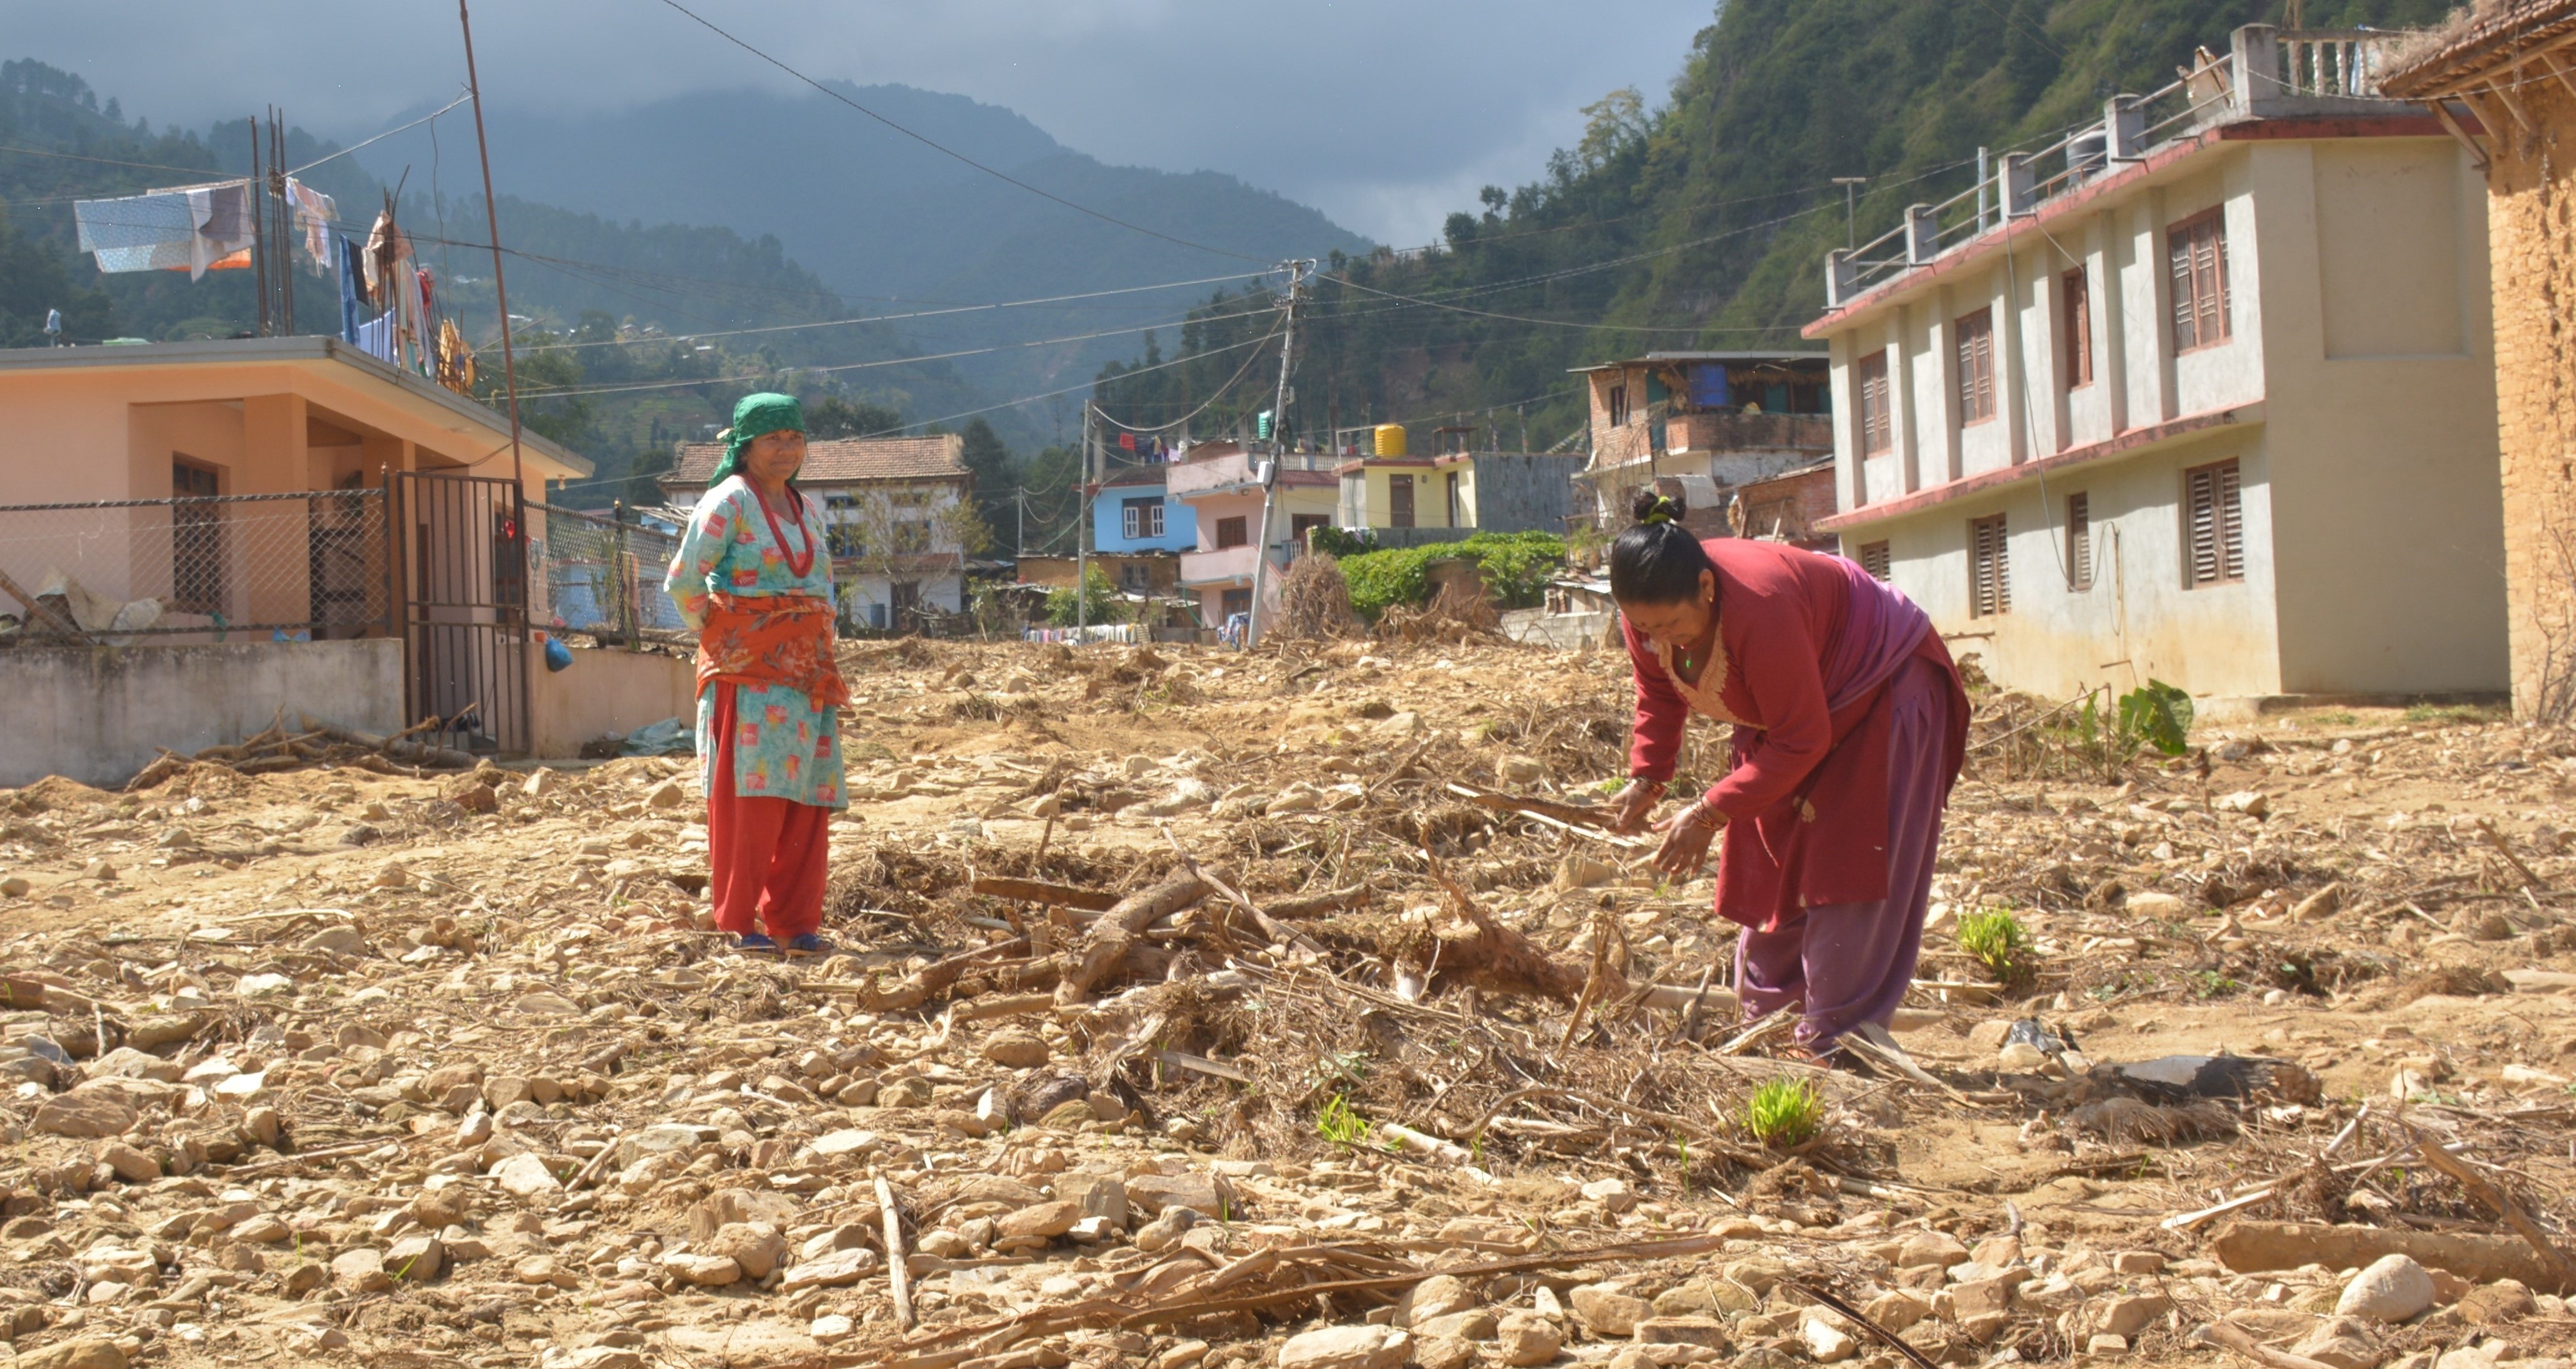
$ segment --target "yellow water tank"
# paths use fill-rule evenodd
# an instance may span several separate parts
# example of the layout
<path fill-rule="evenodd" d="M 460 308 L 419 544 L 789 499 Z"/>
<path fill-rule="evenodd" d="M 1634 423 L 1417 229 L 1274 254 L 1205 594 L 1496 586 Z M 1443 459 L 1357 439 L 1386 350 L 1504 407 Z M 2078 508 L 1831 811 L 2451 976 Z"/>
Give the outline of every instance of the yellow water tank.
<path fill-rule="evenodd" d="M 1404 457 L 1407 453 L 1407 443 L 1406 430 L 1401 424 L 1382 424 L 1374 428 L 1374 455 L 1381 457 Z"/>

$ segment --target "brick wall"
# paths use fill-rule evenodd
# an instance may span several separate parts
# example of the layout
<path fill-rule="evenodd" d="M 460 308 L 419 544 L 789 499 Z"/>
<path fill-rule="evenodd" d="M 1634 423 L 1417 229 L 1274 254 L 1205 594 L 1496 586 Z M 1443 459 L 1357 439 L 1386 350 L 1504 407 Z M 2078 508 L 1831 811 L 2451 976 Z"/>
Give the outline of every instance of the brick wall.
<path fill-rule="evenodd" d="M 2576 368 L 2576 220 L 2576 163 L 2559 144 L 2576 138 L 2576 99 L 2546 82 L 2522 84 L 2518 93 L 2538 132 L 2530 135 L 2489 97 L 2479 110 L 2488 127 L 2492 278 L 2513 690 L 2517 715 L 2563 720 L 2576 710 Z"/>
<path fill-rule="evenodd" d="M 1776 522 L 1783 537 L 1795 541 L 1810 540 L 1815 523 L 1836 511 L 1833 467 L 1817 469 L 1740 486 L 1738 500 L 1746 512 L 1744 536 L 1771 536 Z"/>

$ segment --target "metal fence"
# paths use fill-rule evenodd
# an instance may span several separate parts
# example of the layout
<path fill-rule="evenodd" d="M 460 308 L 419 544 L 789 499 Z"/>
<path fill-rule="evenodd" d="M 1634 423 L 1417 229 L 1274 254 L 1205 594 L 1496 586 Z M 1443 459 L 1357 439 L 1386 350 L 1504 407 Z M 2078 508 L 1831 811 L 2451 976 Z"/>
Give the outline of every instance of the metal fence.
<path fill-rule="evenodd" d="M 281 640 L 352 637 L 383 629 L 389 618 L 385 498 L 381 488 L 323 492 L 0 506 L 0 614 L 18 620 L 6 638 L 122 641 L 142 637 L 235 641 L 264 636 Z"/>
<path fill-rule="evenodd" d="M 587 633 L 607 644 L 634 645 L 686 634 L 687 628 L 661 584 L 680 541 L 676 530 L 642 520 L 622 508 L 607 516 L 532 504 L 529 552 L 535 601 L 530 607 L 535 623 L 557 631 Z"/>

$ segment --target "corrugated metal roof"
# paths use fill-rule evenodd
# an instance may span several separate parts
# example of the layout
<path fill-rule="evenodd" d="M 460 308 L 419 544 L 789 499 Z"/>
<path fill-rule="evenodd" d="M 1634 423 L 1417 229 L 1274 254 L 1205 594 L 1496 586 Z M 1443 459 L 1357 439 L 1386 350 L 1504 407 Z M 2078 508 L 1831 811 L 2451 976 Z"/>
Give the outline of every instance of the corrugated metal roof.
<path fill-rule="evenodd" d="M 1731 362 L 1744 364 L 1806 362 L 1821 366 L 1830 362 L 1829 353 L 1815 350 L 1777 351 L 1657 351 L 1626 360 L 1600 363 L 1568 369 L 1569 373 L 1580 374 L 1639 365 L 1699 362 Z"/>

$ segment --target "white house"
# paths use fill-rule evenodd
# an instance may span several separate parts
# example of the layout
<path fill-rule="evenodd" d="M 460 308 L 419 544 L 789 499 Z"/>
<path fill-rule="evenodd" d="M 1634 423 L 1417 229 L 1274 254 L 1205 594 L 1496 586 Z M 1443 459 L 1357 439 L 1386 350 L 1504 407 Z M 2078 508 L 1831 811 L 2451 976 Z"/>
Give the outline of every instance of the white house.
<path fill-rule="evenodd" d="M 916 612 L 958 613 L 964 608 L 964 525 L 972 518 L 973 473 L 962 463 L 963 439 L 954 433 L 920 437 L 812 440 L 797 484 L 824 502 L 841 618 L 857 628 L 902 630 L 912 626 Z M 724 450 L 723 444 L 679 444 L 674 469 L 658 482 L 673 501 L 685 506 L 703 494 Z"/>
<path fill-rule="evenodd" d="M 2236 31 L 2228 56 L 2151 97 L 2115 97 L 2103 121 L 2038 154 L 2005 157 L 1993 182 L 1942 205 L 1917 206 L 1889 238 L 1829 257 L 1829 312 L 1805 331 L 1831 346 L 1837 512 L 1824 522 L 1847 553 L 1924 605 L 1953 646 L 2002 684 L 2059 697 L 2096 683 L 2126 689 L 2152 677 L 2252 707 L 2277 696 L 2402 696 L 2501 692 L 2507 680 L 2497 436 L 2482 185 L 2469 153 L 2430 112 L 2375 96 L 2389 34 L 2279 33 L 2259 25 Z"/>

